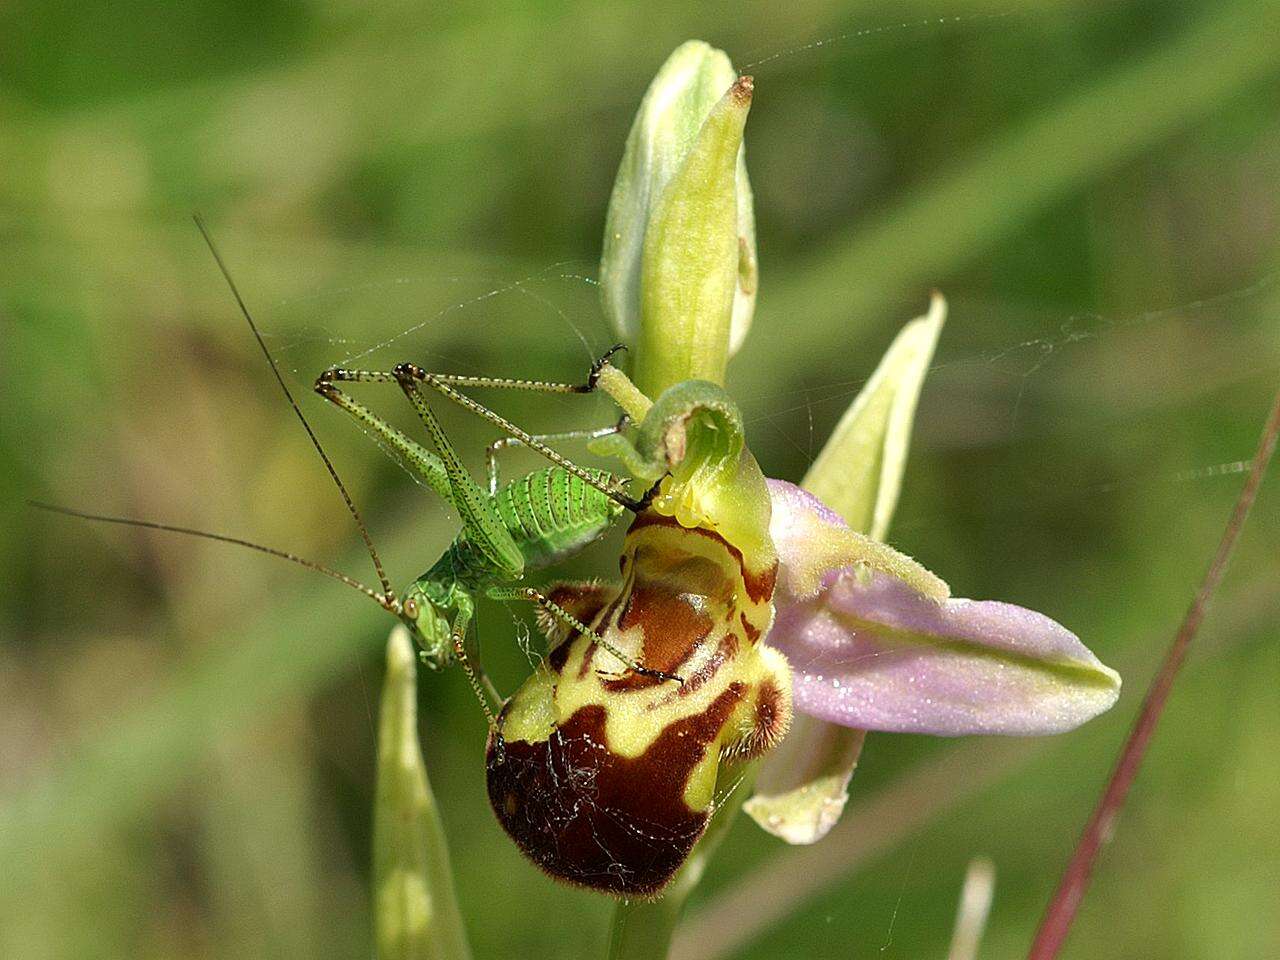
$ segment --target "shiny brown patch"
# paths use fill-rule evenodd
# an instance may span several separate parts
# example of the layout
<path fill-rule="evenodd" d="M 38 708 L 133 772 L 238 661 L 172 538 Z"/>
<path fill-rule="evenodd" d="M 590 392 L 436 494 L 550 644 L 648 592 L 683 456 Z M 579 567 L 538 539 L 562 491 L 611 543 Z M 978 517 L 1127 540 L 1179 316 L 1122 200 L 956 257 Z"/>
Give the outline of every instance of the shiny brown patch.
<path fill-rule="evenodd" d="M 691 810 L 683 799 L 690 775 L 717 737 L 744 692 L 742 683 L 733 683 L 702 712 L 669 724 L 641 756 L 627 759 L 611 752 L 605 738 L 606 709 L 598 704 L 581 707 L 544 742 L 502 741 L 500 733 L 492 734 L 487 753 L 487 784 L 490 802 L 501 824 L 525 854 L 553 878 L 623 897 L 656 895 L 678 869 L 705 828 L 711 810 Z"/>
<path fill-rule="evenodd" d="M 646 580 L 636 582 L 628 595 L 618 623 L 619 630 L 623 632 L 639 627 L 643 635 L 642 651 L 638 659 L 647 668 L 677 675 L 681 665 L 694 653 L 714 627 L 714 620 L 696 605 L 701 595 L 678 592 L 661 581 Z M 631 671 L 619 678 L 603 681 L 606 690 L 617 691 L 648 688 L 667 682 L 661 678 Z"/>

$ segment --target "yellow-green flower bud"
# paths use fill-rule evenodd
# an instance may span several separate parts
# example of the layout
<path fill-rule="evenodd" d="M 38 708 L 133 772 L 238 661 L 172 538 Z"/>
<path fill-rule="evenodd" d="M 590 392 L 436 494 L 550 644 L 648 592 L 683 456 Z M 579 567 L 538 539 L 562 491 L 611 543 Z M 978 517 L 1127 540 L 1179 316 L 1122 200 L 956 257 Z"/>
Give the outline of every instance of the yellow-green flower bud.
<path fill-rule="evenodd" d="M 620 337 L 636 347 L 636 379 L 640 388 L 653 396 L 674 382 L 695 377 L 722 383 L 726 361 L 745 336 L 753 313 L 757 284 L 753 204 L 742 151 L 742 131 L 753 93 L 750 78 L 738 78 L 726 54 L 698 40 L 680 46 L 662 67 L 647 91 L 632 127 L 611 198 L 603 246 L 601 285 L 605 311 Z"/>

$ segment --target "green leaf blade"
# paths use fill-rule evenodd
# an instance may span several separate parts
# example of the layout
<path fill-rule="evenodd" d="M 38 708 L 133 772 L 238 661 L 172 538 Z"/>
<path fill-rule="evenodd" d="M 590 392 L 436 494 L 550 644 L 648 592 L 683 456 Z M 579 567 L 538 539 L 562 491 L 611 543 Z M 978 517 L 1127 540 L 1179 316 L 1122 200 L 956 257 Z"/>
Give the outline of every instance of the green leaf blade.
<path fill-rule="evenodd" d="M 386 678 L 380 710 L 377 788 L 374 818 L 374 888 L 375 942 L 379 960 L 467 960 L 470 954 L 454 892 L 452 871 L 445 836 L 423 761 L 417 731 L 416 657 L 408 631 L 399 625 L 392 631 L 387 648 Z"/>

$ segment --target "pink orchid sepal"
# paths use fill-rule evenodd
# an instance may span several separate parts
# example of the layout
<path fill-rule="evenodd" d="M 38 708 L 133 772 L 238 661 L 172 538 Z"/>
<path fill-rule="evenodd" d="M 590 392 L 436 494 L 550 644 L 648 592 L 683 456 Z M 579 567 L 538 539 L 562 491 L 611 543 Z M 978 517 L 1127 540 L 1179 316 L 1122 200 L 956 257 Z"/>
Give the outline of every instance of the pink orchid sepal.
<path fill-rule="evenodd" d="M 904 325 L 806 473 L 802 485 L 847 522 L 850 529 L 878 541 L 885 541 L 902 482 L 916 405 L 948 311 L 944 296 L 934 291 L 926 313 Z M 849 798 L 848 787 L 866 739 L 866 729 L 837 725 L 803 713 L 794 714 L 790 734 L 760 771 L 754 794 L 744 805 L 745 811 L 765 830 L 795 845 L 819 841 L 838 821 Z M 816 551 L 808 556 L 817 582 L 833 564 L 824 563 Z M 818 584 L 806 591 L 795 584 L 795 568 L 786 571 L 794 594 L 817 592 Z M 940 599 L 943 595 L 918 582 L 916 589 Z"/>
<path fill-rule="evenodd" d="M 949 736 L 972 734 L 1040 735 L 1071 730 L 1114 705 L 1121 679 L 1067 629 L 1042 614 L 1007 603 L 946 598 L 938 579 L 911 560 L 850 530 L 844 520 L 812 494 L 785 481 L 769 480 L 773 511 L 771 531 L 780 559 L 777 616 L 767 642 L 787 655 L 793 669 L 796 710 L 845 727 Z"/>

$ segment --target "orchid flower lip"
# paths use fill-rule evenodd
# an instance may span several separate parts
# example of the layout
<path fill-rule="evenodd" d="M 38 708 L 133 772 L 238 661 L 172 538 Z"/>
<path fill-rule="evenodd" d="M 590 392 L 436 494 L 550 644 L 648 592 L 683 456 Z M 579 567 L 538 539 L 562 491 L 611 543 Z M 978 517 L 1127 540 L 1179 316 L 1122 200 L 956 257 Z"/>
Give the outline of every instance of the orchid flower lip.
<path fill-rule="evenodd" d="M 1044 615 L 1006 602 L 928 597 L 916 585 L 882 570 L 866 574 L 829 546 L 843 542 L 844 521 L 812 495 L 784 481 L 769 480 L 774 515 L 771 530 L 781 560 L 776 617 L 767 642 L 787 655 L 794 671 L 796 709 L 845 727 L 951 736 L 971 734 L 1038 735 L 1068 731 L 1109 708 L 1119 696 L 1120 680 L 1070 630 Z"/>

